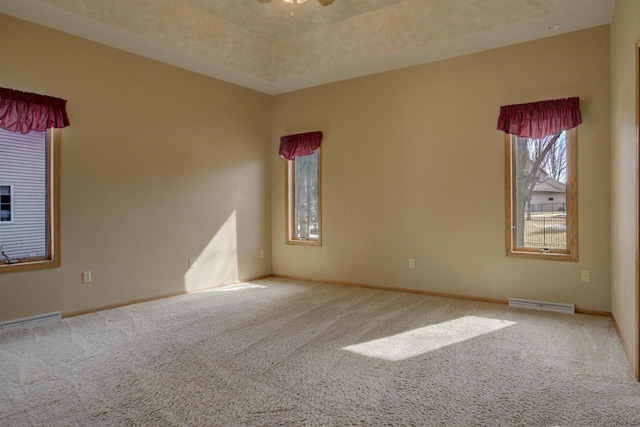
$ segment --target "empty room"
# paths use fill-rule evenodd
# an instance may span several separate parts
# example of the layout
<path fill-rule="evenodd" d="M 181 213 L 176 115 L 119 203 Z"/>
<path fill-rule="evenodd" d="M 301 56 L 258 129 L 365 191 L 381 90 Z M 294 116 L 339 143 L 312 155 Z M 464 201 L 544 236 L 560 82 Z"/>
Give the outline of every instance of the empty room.
<path fill-rule="evenodd" d="M 269 426 L 292 425 L 535 426 L 640 426 L 639 182 L 640 64 L 640 0 L 0 0 L 0 426 Z"/>

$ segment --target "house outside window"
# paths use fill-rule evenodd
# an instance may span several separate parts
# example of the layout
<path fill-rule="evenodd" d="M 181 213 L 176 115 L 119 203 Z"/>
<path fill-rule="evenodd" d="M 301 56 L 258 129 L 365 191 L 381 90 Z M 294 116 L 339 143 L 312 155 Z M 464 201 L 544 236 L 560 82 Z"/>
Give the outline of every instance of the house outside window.
<path fill-rule="evenodd" d="M 71 125 L 66 110 L 66 100 L 59 98 L 7 88 L 0 87 L 0 185 L 4 185 L 0 199 L 0 211 L 5 220 L 0 221 L 0 274 L 27 270 L 58 267 L 60 263 L 60 137 L 60 129 Z"/>
<path fill-rule="evenodd" d="M 529 138 L 510 135 L 506 135 L 507 204 L 509 213 L 507 234 L 508 256 L 537 257 L 541 256 L 546 259 L 569 260 L 577 260 L 577 131 L 574 129 L 540 139 Z"/>
<path fill-rule="evenodd" d="M 579 97 L 565 98 L 501 106 L 496 128 L 505 133 L 505 170 L 506 256 L 513 257 L 562 261 L 578 261 L 577 127 L 582 123 Z"/>
<path fill-rule="evenodd" d="M 42 268 L 56 262 L 57 214 L 58 199 L 57 180 L 58 168 L 57 157 L 57 131 L 53 130 L 38 132 L 34 131 L 24 134 L 0 129 L 0 245 L 2 253 L 0 259 L 0 272 L 20 268 Z"/>

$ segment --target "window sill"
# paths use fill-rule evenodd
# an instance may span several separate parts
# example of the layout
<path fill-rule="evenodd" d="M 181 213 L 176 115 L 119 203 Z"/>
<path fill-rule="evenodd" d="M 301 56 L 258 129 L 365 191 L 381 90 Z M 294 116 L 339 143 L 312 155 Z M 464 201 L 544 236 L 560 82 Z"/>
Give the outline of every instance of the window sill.
<path fill-rule="evenodd" d="M 52 260 L 49 259 L 45 260 L 40 260 L 26 261 L 10 264 L 0 264 L 0 274 L 4 273 L 8 273 L 24 271 L 36 270 L 43 269 L 56 268 L 60 266 L 60 262 L 57 260 Z"/>
<path fill-rule="evenodd" d="M 507 251 L 507 257 L 516 258 L 530 259 L 547 260 L 556 261 L 577 262 L 578 260 L 577 254 L 567 253 L 556 253 L 552 252 L 548 253 L 542 253 L 530 251 Z"/>
<path fill-rule="evenodd" d="M 287 240 L 285 243 L 288 245 L 309 246 L 322 246 L 322 244 L 320 240 Z"/>

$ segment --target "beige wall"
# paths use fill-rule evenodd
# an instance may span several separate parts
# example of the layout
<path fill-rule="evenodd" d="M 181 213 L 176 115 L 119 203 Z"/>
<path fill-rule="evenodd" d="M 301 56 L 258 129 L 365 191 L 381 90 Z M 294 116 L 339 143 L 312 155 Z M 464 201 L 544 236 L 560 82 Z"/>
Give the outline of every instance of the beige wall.
<path fill-rule="evenodd" d="M 273 272 L 277 274 L 497 298 L 519 297 L 573 303 L 584 309 L 610 310 L 610 272 L 609 151 L 610 125 L 609 26 L 604 26 L 547 39 L 276 96 L 272 132 L 272 226 Z M 579 128 L 579 263 L 505 258 L 504 236 L 504 158 L 503 135 L 495 129 L 500 105 L 564 97 L 580 96 L 584 122 Z M 278 138 L 288 133 L 323 130 L 323 247 L 285 246 L 284 215 L 284 161 L 277 156 Z M 591 283 L 580 283 L 580 269 L 591 269 Z M 415 258 L 415 269 L 408 269 L 409 257 Z"/>
<path fill-rule="evenodd" d="M 212 285 L 273 272 L 288 275 L 499 298 L 518 297 L 570 302 L 587 309 L 610 310 L 609 147 L 609 29 L 601 27 L 534 42 L 271 97 L 64 34 L 0 15 L 1 86 L 67 98 L 72 125 L 63 131 L 62 166 L 62 268 L 0 275 L 0 321 L 54 310 L 67 312 Z M 499 105 L 580 95 L 585 123 L 579 129 L 580 263 L 511 259 L 504 257 L 503 137 L 495 128 Z M 284 163 L 277 155 L 278 137 L 286 133 L 323 130 L 323 248 L 284 245 Z M 93 271 L 94 284 L 80 284 L 83 270 Z M 580 269 L 591 269 L 592 282 L 580 283 Z M 187 269 L 189 257 L 197 258 L 196 269 Z M 416 269 L 407 268 L 408 257 L 416 258 Z M 267 249 L 267 258 L 258 257 L 261 248 Z"/>
<path fill-rule="evenodd" d="M 62 268 L 48 270 L 0 274 L 0 321 L 51 311 L 67 312 L 212 285 L 271 273 L 270 250 L 262 260 L 259 251 L 270 247 L 269 145 L 272 97 L 8 17 L 0 14 L 0 86 L 66 98 L 72 125 L 62 131 Z M 93 284 L 81 285 L 81 271 L 93 271 Z M 195 269 L 188 270 L 188 258 L 198 258 Z"/>
<path fill-rule="evenodd" d="M 636 256 L 637 234 L 636 228 L 637 206 L 637 175 L 636 106 L 636 83 L 635 44 L 640 32 L 640 3 L 636 0 L 617 0 L 611 27 L 611 125 L 612 129 L 611 148 L 611 164 L 612 268 L 612 311 L 618 324 L 634 366 L 637 366 L 637 351 L 638 347 L 636 325 Z"/>

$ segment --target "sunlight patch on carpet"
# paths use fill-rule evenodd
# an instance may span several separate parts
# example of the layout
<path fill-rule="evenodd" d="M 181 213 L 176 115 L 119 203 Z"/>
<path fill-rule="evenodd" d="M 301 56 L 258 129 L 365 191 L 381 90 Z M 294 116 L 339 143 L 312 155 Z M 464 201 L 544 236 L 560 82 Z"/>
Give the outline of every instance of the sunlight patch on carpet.
<path fill-rule="evenodd" d="M 211 289 L 199 291 L 197 292 L 225 292 L 238 291 L 252 289 L 264 289 L 268 288 L 268 286 L 252 283 L 245 282 L 247 283 L 239 283 Z"/>
<path fill-rule="evenodd" d="M 398 334 L 358 344 L 347 346 L 343 350 L 369 357 L 392 361 L 399 361 L 410 358 L 483 335 L 514 325 L 517 322 L 473 316 L 466 316 L 460 318 L 433 325 L 415 329 Z"/>

